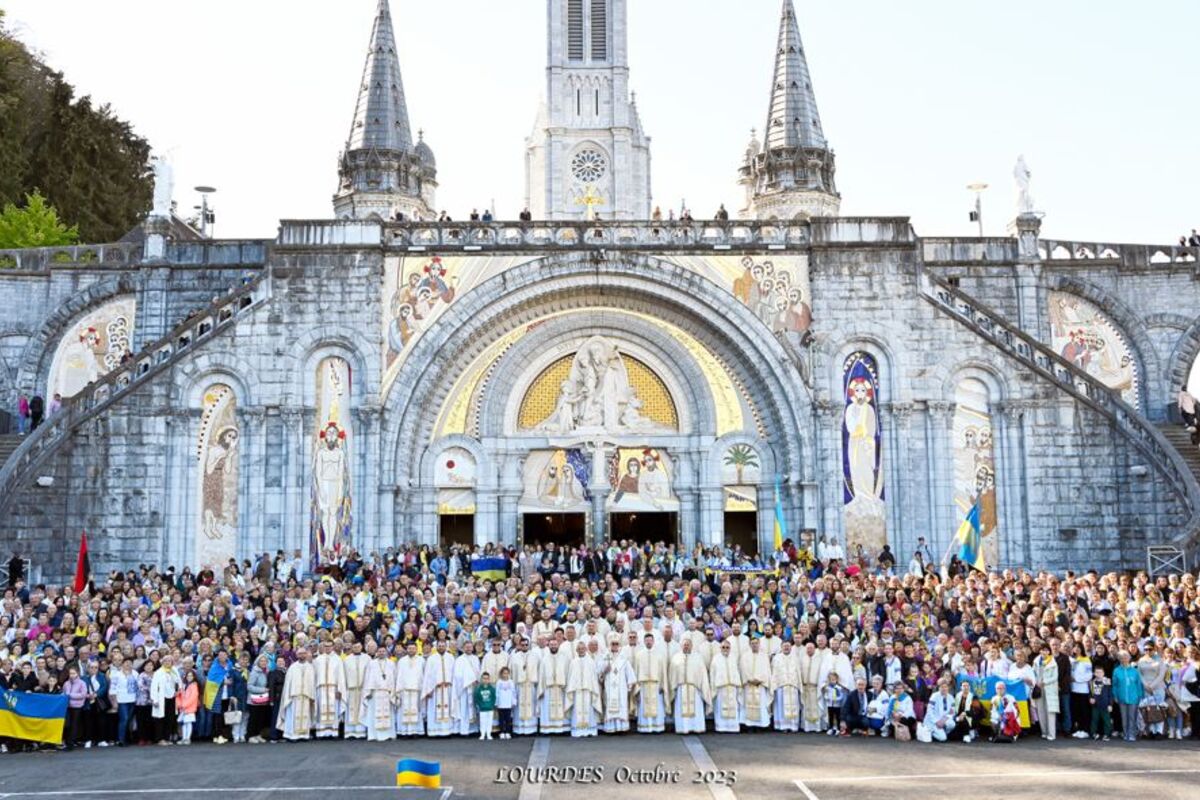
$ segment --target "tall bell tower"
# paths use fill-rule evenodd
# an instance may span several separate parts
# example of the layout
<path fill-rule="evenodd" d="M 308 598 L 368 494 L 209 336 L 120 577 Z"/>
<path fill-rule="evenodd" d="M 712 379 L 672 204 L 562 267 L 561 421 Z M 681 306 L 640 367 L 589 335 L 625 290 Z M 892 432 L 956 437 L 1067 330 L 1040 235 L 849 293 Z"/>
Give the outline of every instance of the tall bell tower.
<path fill-rule="evenodd" d="M 578 219 L 593 215 L 602 219 L 649 219 L 651 210 L 649 138 L 643 132 L 635 103 L 630 94 L 627 48 L 627 0 L 548 0 L 548 54 L 546 92 L 533 130 L 526 143 L 527 205 L 535 219 Z"/>

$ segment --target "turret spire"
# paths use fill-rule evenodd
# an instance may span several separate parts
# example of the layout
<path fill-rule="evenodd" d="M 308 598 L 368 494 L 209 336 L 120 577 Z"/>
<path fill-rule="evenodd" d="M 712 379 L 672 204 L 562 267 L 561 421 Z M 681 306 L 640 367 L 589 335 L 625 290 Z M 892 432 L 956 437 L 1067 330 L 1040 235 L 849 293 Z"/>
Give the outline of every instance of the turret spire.
<path fill-rule="evenodd" d="M 340 187 L 334 198 L 335 215 L 340 218 L 428 218 L 433 216 L 436 167 L 432 151 L 422 139 L 414 147 L 388 0 L 379 0 L 358 93 L 353 121 L 339 168 Z"/>
<path fill-rule="evenodd" d="M 753 133 L 740 171 L 739 182 L 746 191 L 745 204 L 740 213 L 743 218 L 772 219 L 794 219 L 818 216 L 837 216 L 841 200 L 835 185 L 835 162 L 822 128 L 808 65 L 792 0 L 783 0 L 767 123 L 761 146 Z"/>
<path fill-rule="evenodd" d="M 792 0 L 784 0 L 778 40 L 766 138 L 767 148 L 826 147 L 808 66 L 802 43 Z"/>
<path fill-rule="evenodd" d="M 412 148 L 412 138 L 388 0 L 379 0 L 351 130 L 348 139 L 347 150 L 374 148 L 406 151 Z"/>

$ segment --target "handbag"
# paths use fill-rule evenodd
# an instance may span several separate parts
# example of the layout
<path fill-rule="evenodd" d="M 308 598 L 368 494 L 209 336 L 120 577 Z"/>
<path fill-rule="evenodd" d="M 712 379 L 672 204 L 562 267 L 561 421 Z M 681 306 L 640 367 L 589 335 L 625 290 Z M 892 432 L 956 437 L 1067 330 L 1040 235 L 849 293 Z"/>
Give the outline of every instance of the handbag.
<path fill-rule="evenodd" d="M 240 724 L 242 717 L 242 711 L 235 708 L 225 711 L 223 717 L 225 723 L 232 726 Z M 236 701 L 232 701 L 236 705 Z"/>
<path fill-rule="evenodd" d="M 269 693 L 262 693 L 260 694 L 252 694 L 249 698 L 249 704 L 254 706 L 265 705 L 269 703 Z"/>
<path fill-rule="evenodd" d="M 923 723 L 918 722 L 917 727 L 916 738 L 919 742 L 926 743 L 932 743 L 932 734 L 929 728 Z"/>
<path fill-rule="evenodd" d="M 894 725 L 896 740 L 904 742 L 911 741 L 912 737 L 909 727 L 906 724 L 900 723 Z"/>
<path fill-rule="evenodd" d="M 1032 693 L 1032 698 L 1035 700 L 1042 698 L 1042 686 L 1034 686 Z"/>
<path fill-rule="evenodd" d="M 1155 724 L 1164 722 L 1166 717 L 1165 708 L 1161 706 L 1147 706 L 1143 708 L 1143 714 L 1147 724 Z"/>

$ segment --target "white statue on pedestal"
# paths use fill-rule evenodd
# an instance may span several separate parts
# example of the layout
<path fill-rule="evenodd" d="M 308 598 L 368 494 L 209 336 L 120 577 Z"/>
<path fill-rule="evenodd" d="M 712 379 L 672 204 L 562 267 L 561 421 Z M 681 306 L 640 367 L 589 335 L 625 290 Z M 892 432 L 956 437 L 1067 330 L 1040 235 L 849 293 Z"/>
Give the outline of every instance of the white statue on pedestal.
<path fill-rule="evenodd" d="M 566 380 L 562 384 L 555 410 L 538 428 L 549 433 L 563 434 L 582 429 L 612 432 L 646 432 L 663 429 L 640 413 L 641 403 L 629 381 L 628 372 L 616 344 L 600 336 L 592 336 L 576 353 Z"/>
<path fill-rule="evenodd" d="M 154 159 L 153 167 L 154 177 L 153 204 L 151 216 L 163 218 L 170 218 L 172 211 L 173 189 L 173 169 L 164 156 L 159 156 Z"/>
<path fill-rule="evenodd" d="M 1026 163 L 1023 154 L 1018 159 L 1013 171 L 1018 193 L 1017 210 L 1019 215 L 1029 215 L 1035 213 L 1033 198 L 1030 191 L 1031 177 L 1032 173 Z"/>

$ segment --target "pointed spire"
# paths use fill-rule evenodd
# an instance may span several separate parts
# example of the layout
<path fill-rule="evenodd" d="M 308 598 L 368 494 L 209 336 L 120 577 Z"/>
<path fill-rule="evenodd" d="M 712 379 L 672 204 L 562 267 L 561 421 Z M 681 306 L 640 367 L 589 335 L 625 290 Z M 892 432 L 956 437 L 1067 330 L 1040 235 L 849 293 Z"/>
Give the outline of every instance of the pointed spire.
<path fill-rule="evenodd" d="M 362 78 L 353 123 L 346 147 L 347 151 L 366 149 L 380 149 L 406 151 L 412 150 L 412 139 L 393 27 L 388 0 L 379 0 L 376 16 Z"/>
<path fill-rule="evenodd" d="M 792 0 L 783 0 L 783 4 L 767 128 L 765 132 L 765 146 L 768 151 L 777 148 L 795 148 L 802 147 L 828 149 L 821 125 L 810 74 L 800 35 Z"/>

